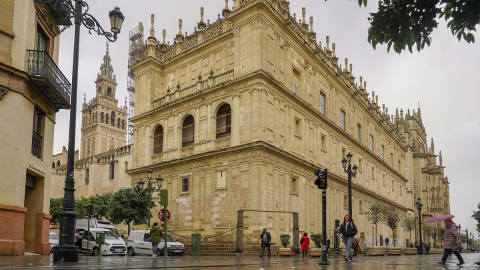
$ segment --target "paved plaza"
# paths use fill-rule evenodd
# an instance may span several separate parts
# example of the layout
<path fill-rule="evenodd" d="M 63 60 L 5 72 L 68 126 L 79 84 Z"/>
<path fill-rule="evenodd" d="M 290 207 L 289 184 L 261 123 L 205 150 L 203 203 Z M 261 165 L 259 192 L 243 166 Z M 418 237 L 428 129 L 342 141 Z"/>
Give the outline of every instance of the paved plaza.
<path fill-rule="evenodd" d="M 324 266 L 319 265 L 320 258 L 302 258 L 298 255 L 287 257 L 274 256 L 270 258 L 262 258 L 252 255 L 224 256 L 205 256 L 197 257 L 188 256 L 181 257 L 155 258 L 144 256 L 124 257 L 112 256 L 104 257 L 80 256 L 79 263 L 53 263 L 53 256 L 0 256 L 0 269 L 116 269 L 225 269 L 280 270 L 284 269 L 297 270 L 320 269 L 360 269 L 364 270 L 385 269 L 393 270 L 412 269 L 480 269 L 480 266 L 475 265 L 473 261 L 480 261 L 480 254 L 462 254 L 467 264 L 460 267 L 456 265 L 457 261 L 455 257 L 449 258 L 446 266 L 437 265 L 442 255 L 421 255 L 397 256 L 367 257 L 363 256 L 355 257 L 353 263 L 347 263 L 342 259 L 330 259 L 330 265 Z"/>

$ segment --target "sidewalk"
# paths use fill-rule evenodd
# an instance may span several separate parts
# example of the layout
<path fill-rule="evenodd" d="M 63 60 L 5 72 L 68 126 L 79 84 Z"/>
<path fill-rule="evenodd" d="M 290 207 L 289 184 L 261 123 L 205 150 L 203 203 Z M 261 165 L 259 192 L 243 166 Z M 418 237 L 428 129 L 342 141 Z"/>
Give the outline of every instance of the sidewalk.
<path fill-rule="evenodd" d="M 475 265 L 473 261 L 480 261 L 480 254 L 462 254 L 467 264 L 458 268 L 456 257 L 450 257 L 445 267 L 437 264 L 442 255 L 421 255 L 397 256 L 367 257 L 363 256 L 355 257 L 353 263 L 347 263 L 342 259 L 329 258 L 330 265 L 326 266 L 319 265 L 320 258 L 302 258 L 298 255 L 287 257 L 274 256 L 270 258 L 261 258 L 251 255 L 223 256 L 204 256 L 198 257 L 186 256 L 182 257 L 154 258 L 146 256 L 123 257 L 115 256 L 95 257 L 81 255 L 78 263 L 53 263 L 53 256 L 43 255 L 21 256 L 0 256 L 0 269 L 125 269 L 227 269 L 231 270 L 240 269 L 274 270 L 299 269 L 303 270 L 314 269 L 354 269 L 363 270 L 386 269 L 404 270 L 421 269 L 480 269 L 480 266 Z"/>

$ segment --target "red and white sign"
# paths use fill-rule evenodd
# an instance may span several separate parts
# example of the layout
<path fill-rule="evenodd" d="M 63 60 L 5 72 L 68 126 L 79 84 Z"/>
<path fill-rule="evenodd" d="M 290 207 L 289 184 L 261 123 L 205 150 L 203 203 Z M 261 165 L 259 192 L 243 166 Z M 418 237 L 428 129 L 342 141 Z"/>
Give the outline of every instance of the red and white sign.
<path fill-rule="evenodd" d="M 165 220 L 165 218 L 164 209 L 161 209 L 158 214 L 159 219 L 164 222 Z M 170 213 L 167 209 L 166 211 L 166 221 L 169 221 L 170 219 Z"/>

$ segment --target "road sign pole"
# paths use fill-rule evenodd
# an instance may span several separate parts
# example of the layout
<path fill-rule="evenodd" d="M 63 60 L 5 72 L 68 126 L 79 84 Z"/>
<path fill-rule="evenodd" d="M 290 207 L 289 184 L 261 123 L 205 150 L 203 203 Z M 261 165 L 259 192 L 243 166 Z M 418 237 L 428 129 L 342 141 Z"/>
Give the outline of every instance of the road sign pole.
<path fill-rule="evenodd" d="M 164 257 L 168 257 L 168 245 L 167 228 L 167 222 L 169 218 L 167 210 L 167 206 L 164 206 L 164 227 L 165 231 L 164 236 L 165 239 L 164 240 L 165 244 L 164 249 Z"/>

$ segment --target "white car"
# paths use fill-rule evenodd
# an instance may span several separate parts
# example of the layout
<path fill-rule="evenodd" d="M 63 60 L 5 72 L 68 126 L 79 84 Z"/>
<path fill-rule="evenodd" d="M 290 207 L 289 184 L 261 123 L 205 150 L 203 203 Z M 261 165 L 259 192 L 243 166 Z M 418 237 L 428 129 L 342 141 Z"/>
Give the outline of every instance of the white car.
<path fill-rule="evenodd" d="M 51 252 L 53 252 L 54 248 L 59 245 L 59 236 L 58 234 L 54 232 L 50 232 L 49 235 L 49 242 L 51 246 Z"/>
<path fill-rule="evenodd" d="M 100 246 L 96 243 L 96 239 L 97 233 L 105 233 L 105 244 L 101 244 L 101 255 L 117 255 L 124 256 L 127 252 L 127 248 L 124 241 L 115 234 L 111 230 L 102 228 L 91 228 L 89 233 L 85 230 L 83 234 L 82 245 L 82 250 L 91 253 L 95 256 L 98 256 L 100 252 Z"/>
<path fill-rule="evenodd" d="M 132 230 L 129 235 L 127 244 L 128 252 L 128 256 L 141 255 L 152 255 L 152 246 L 150 232 L 149 230 Z M 185 255 L 185 248 L 183 244 L 177 240 L 173 238 L 170 234 L 167 234 L 168 246 L 168 255 Z M 158 256 L 164 256 L 164 240 L 162 239 L 158 246 L 157 253 Z"/>

